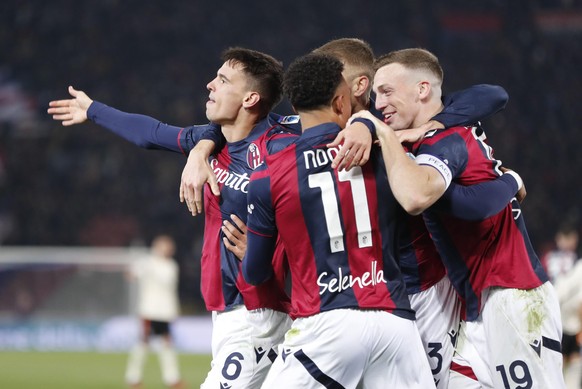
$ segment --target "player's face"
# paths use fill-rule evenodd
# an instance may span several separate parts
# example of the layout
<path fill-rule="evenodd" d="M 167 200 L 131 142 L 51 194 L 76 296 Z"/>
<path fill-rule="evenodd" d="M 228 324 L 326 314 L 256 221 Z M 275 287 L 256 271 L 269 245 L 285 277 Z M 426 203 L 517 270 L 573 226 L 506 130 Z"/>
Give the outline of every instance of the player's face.
<path fill-rule="evenodd" d="M 247 82 L 247 78 L 242 69 L 242 65 L 226 61 L 218 71 L 216 76 L 207 86 L 209 92 L 209 98 L 206 104 L 206 115 L 209 120 L 218 124 L 223 125 L 233 123 L 242 109 L 243 102 L 245 95 L 248 91 Z"/>
<path fill-rule="evenodd" d="M 380 68 L 376 73 L 374 79 L 373 88 L 376 94 L 376 109 L 383 113 L 384 118 L 384 122 L 389 125 L 395 130 L 400 130 L 412 128 L 421 107 L 418 91 L 418 84 L 414 72 L 397 63 L 393 63 Z"/>

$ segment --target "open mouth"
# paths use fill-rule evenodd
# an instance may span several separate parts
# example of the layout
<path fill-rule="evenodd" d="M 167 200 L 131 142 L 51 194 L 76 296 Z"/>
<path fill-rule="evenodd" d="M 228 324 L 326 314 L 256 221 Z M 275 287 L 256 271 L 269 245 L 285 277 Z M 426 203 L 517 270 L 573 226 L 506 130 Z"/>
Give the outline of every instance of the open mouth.
<path fill-rule="evenodd" d="M 392 113 L 390 113 L 384 114 L 384 123 L 388 124 L 390 120 L 394 113 L 393 111 Z"/>

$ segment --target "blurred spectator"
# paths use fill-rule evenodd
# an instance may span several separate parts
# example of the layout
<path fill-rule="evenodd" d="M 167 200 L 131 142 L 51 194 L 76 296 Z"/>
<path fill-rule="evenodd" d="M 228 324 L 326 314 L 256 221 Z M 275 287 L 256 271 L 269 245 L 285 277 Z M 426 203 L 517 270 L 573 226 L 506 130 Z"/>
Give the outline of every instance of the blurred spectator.
<path fill-rule="evenodd" d="M 547 272 L 551 282 L 555 283 L 557 279 L 570 273 L 578 257 L 577 248 L 578 250 L 579 234 L 575 225 L 570 223 L 562 225 L 555 236 L 555 249 L 550 251 L 543 256 L 542 263 Z"/>
<path fill-rule="evenodd" d="M 580 353 L 580 341 L 582 338 L 582 328 L 581 323 L 582 317 L 582 260 L 577 260 L 573 268 L 568 272 L 557 277 L 555 281 L 555 286 L 560 304 L 562 322 L 563 327 L 562 351 L 564 358 L 564 376 L 568 389 L 580 389 L 582 382 L 582 359 Z"/>
<path fill-rule="evenodd" d="M 170 324 L 179 314 L 179 304 L 177 291 L 178 277 L 178 266 L 172 258 L 175 252 L 175 244 L 173 239 L 166 235 L 159 235 L 154 238 L 151 245 L 151 253 L 148 257 L 137 263 L 131 275 L 137 279 L 138 286 L 137 312 L 141 323 L 142 331 L 139 342 L 133 348 L 130 353 L 125 378 L 129 386 L 137 388 L 141 387 L 144 365 L 146 361 L 148 349 L 148 343 L 151 337 L 161 337 L 162 341 L 158 348 L 158 357 L 164 384 L 172 388 L 178 388 L 183 387 L 180 377 L 178 361 L 171 337 Z"/>

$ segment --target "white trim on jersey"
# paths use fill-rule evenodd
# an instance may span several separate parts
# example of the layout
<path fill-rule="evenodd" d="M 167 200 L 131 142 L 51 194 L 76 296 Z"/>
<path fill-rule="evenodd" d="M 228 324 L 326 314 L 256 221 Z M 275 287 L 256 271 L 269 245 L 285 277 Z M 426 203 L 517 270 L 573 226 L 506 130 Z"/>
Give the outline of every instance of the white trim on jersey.
<path fill-rule="evenodd" d="M 440 173 L 443 178 L 445 182 L 445 189 L 448 188 L 452 180 L 452 173 L 446 162 L 432 155 L 428 154 L 421 154 L 415 157 L 415 162 L 419 165 L 427 165 L 432 167 L 436 169 Z"/>
<path fill-rule="evenodd" d="M 517 172 L 509 170 L 510 171 L 507 171 L 503 174 L 508 174 L 512 176 L 516 181 L 518 186 L 518 190 L 520 190 L 523 186 L 523 181 L 522 179 Z"/>

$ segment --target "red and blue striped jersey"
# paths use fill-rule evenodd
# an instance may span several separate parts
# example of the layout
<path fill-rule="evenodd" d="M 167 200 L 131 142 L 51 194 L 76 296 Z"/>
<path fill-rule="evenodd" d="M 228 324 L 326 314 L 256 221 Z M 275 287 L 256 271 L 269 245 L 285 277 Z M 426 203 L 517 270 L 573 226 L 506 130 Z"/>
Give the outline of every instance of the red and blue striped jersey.
<path fill-rule="evenodd" d="M 481 309 L 481 294 L 484 289 L 493 286 L 522 289 L 530 289 L 541 285 L 548 279 L 529 239 L 521 210 L 517 201 L 512 201 L 500 212 L 481 221 L 469 221 L 429 208 L 424 214 L 426 224 L 446 267 L 448 276 L 465 304 L 466 320 L 476 320 Z M 453 182 L 466 186 L 496 179 L 502 174 L 499 168 L 502 162 L 493 158 L 493 150 L 487 143 L 484 131 L 479 127 L 454 127 L 446 130 L 440 130 L 416 143 L 413 147 L 413 152 L 419 164 L 432 164 L 427 161 L 431 158 L 441 165 L 445 175 L 449 174 Z"/>
<path fill-rule="evenodd" d="M 221 193 L 219 197 L 213 195 L 209 188 L 205 188 L 205 226 L 201 265 L 201 290 L 208 310 L 215 311 L 227 310 L 237 305 L 244 304 L 249 309 L 268 308 L 285 312 L 289 310 L 289 298 L 285 290 L 285 277 L 287 270 L 286 257 L 282 245 L 278 245 L 272 260 L 276 275 L 266 283 L 258 286 L 249 285 L 242 276 L 240 260 L 224 246 L 221 227 L 224 220 L 230 220 L 230 215 L 234 214 L 247 223 L 247 196 L 250 177 L 252 172 L 263 163 L 265 157 L 284 148 L 297 137 L 297 131 L 292 128 L 281 125 L 278 117 L 269 116 L 257 124 L 246 138 L 240 141 L 226 144 L 217 155 L 211 157 L 210 163 L 219 184 Z"/>
<path fill-rule="evenodd" d="M 276 154 L 267 156 L 266 165 L 253 174 L 248 195 L 249 207 L 248 225 L 249 237 L 247 254 L 243 270 L 249 281 L 260 279 L 265 262 L 259 258 L 262 249 L 254 247 L 254 237 L 276 239 L 278 235 L 287 249 L 292 283 L 292 316 L 304 317 L 339 308 L 374 309 L 385 310 L 405 318 L 413 319 L 404 281 L 398 265 L 398 250 L 397 231 L 402 215 L 401 209 L 391 193 L 380 151 L 376 148 L 367 164 L 362 167 L 355 167 L 348 172 L 331 169 L 331 163 L 339 149 L 326 147 L 341 129 L 336 124 L 327 123 L 306 130 L 291 146 Z"/>
<path fill-rule="evenodd" d="M 400 266 L 406 283 L 408 295 L 415 294 L 428 289 L 440 281 L 446 274 L 445 268 L 433 241 L 427 229 L 422 215 L 415 216 L 407 214 L 403 217 L 404 221 L 400 233 Z"/>

